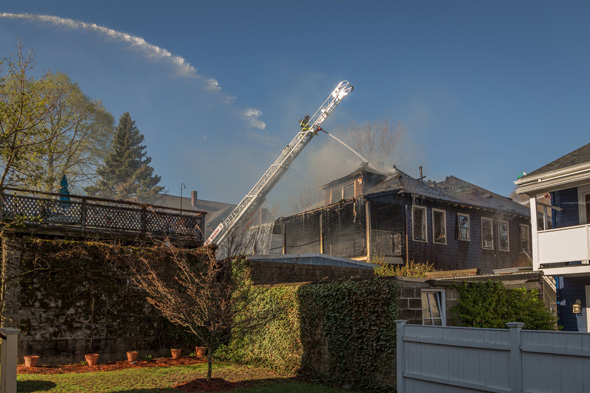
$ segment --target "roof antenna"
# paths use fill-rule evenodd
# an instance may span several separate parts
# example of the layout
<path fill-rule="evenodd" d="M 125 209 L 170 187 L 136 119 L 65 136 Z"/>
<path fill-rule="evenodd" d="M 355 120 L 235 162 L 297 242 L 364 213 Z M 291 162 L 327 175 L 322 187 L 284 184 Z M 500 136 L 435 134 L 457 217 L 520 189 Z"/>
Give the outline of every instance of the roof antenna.
<path fill-rule="evenodd" d="M 420 177 L 419 178 L 420 181 L 424 181 L 422 180 L 426 177 L 423 175 L 423 171 L 422 166 L 419 166 Z"/>

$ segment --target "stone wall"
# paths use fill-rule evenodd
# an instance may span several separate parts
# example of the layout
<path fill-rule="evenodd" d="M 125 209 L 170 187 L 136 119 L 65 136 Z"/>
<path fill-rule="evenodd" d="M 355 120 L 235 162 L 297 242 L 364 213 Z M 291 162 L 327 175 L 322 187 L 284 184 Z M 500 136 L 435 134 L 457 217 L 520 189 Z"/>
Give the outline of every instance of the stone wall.
<path fill-rule="evenodd" d="M 144 294 L 129 278 L 128 272 L 107 258 L 81 254 L 80 258 L 63 260 L 54 257 L 57 250 L 55 242 L 46 240 L 41 242 L 17 232 L 12 233 L 5 230 L 2 237 L 2 280 L 6 283 L 1 320 L 2 327 L 14 327 L 20 329 L 19 344 L 19 357 L 22 362 L 23 355 L 41 355 L 40 364 L 76 363 L 82 361 L 84 353 L 98 352 L 100 361 L 123 360 L 127 350 L 140 350 L 140 356 L 169 354 L 169 348 L 174 344 L 174 337 L 183 340 L 182 331 L 165 320 L 145 299 Z"/>

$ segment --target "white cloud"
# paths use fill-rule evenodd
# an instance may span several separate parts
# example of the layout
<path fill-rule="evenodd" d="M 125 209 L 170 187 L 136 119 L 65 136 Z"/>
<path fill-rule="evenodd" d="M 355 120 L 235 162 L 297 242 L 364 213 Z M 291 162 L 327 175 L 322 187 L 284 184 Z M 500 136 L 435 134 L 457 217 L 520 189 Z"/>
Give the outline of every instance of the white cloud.
<path fill-rule="evenodd" d="M 244 110 L 241 114 L 244 119 L 248 122 L 249 126 L 253 128 L 257 128 L 261 130 L 265 130 L 266 126 L 265 122 L 261 121 L 260 118 L 262 116 L 262 112 L 259 110 L 251 108 L 246 108 L 248 109 Z"/>
<path fill-rule="evenodd" d="M 172 65 L 176 74 L 181 77 L 198 80 L 204 84 L 203 89 L 212 92 L 221 92 L 222 88 L 216 79 L 204 76 L 198 73 L 196 68 L 180 56 L 174 55 L 167 50 L 147 42 L 143 38 L 114 30 L 103 26 L 98 25 L 55 16 L 31 14 L 25 13 L 21 14 L 11 13 L 0 13 L 0 18 L 17 19 L 22 19 L 32 21 L 49 23 L 58 26 L 74 29 L 78 29 L 92 31 L 115 41 L 126 43 L 131 48 L 137 51 L 147 58 L 152 59 L 160 60 Z M 266 124 L 259 119 L 263 112 L 259 110 L 248 108 L 240 113 L 241 117 L 246 120 L 247 124 L 251 127 L 265 130 Z M 221 99 L 224 104 L 229 105 L 233 104 L 236 99 L 235 96 L 220 93 Z"/>

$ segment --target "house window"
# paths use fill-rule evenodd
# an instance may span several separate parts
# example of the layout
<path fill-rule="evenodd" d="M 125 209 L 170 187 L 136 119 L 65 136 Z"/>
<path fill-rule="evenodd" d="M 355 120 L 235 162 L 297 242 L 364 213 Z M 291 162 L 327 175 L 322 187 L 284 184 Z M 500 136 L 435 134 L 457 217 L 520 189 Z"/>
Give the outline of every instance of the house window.
<path fill-rule="evenodd" d="M 520 227 L 520 239 L 521 249 L 530 252 L 530 236 L 529 227 L 530 226 L 521 224 Z"/>
<path fill-rule="evenodd" d="M 509 251 L 509 226 L 508 222 L 503 221 L 499 221 L 498 224 L 498 230 L 499 240 L 498 249 L 501 251 Z"/>
<path fill-rule="evenodd" d="M 332 188 L 331 195 L 331 199 L 330 203 L 334 203 L 339 202 L 342 198 L 342 187 L 338 187 L 336 188 Z"/>
<path fill-rule="evenodd" d="M 470 233 L 469 229 L 470 229 L 469 215 L 465 214 L 458 213 L 457 215 L 458 237 L 459 240 L 464 240 L 469 241 L 470 239 Z"/>
<path fill-rule="evenodd" d="M 413 206 L 412 212 L 413 238 L 414 241 L 427 241 L 426 222 L 426 207 L 420 206 Z"/>
<path fill-rule="evenodd" d="M 492 219 L 486 218 L 482 218 L 481 224 L 482 230 L 482 249 L 488 249 L 493 250 L 493 228 L 492 223 L 493 225 Z"/>
<path fill-rule="evenodd" d="M 432 214 L 433 236 L 433 243 L 440 244 L 447 244 L 446 235 L 446 211 L 437 209 L 432 209 Z"/>
<path fill-rule="evenodd" d="M 446 326 L 445 300 L 444 291 L 436 290 L 422 290 L 421 296 L 422 302 L 422 315 L 423 325 L 438 326 Z"/>
<path fill-rule="evenodd" d="M 331 198 L 330 203 L 336 203 L 340 201 L 345 199 L 349 199 L 354 197 L 354 183 L 349 184 L 332 188 L 331 193 Z"/>
<path fill-rule="evenodd" d="M 349 199 L 354 197 L 354 183 L 350 183 L 352 184 L 345 185 L 343 188 L 343 199 Z"/>

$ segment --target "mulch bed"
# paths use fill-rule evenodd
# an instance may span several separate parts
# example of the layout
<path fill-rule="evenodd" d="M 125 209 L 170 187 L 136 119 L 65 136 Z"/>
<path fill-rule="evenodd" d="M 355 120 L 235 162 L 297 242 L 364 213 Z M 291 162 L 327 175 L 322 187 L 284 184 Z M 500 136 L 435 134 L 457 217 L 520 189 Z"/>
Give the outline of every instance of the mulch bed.
<path fill-rule="evenodd" d="M 154 367 L 162 367 L 186 365 L 205 363 L 206 359 L 199 359 L 195 357 L 182 357 L 174 360 L 170 358 L 163 357 L 146 360 L 139 360 L 135 362 L 121 361 L 109 362 L 93 366 L 89 366 L 84 362 L 76 364 L 60 365 L 48 365 L 31 368 L 26 368 L 22 365 L 17 365 L 17 374 L 54 374 L 77 373 L 111 371 L 131 368 Z"/>
<path fill-rule="evenodd" d="M 17 365 L 17 374 L 54 374 L 75 373 L 98 372 L 119 370 L 131 368 L 156 367 L 165 367 L 206 363 L 206 358 L 184 357 L 177 359 L 163 357 L 146 360 L 139 360 L 132 363 L 127 361 L 121 361 L 109 362 L 92 366 L 88 366 L 84 361 L 77 364 L 57 365 L 43 365 L 32 368 L 25 368 L 24 364 Z M 240 388 L 252 387 L 260 381 L 252 380 L 239 380 L 235 382 L 231 382 L 221 378 L 212 378 L 209 382 L 205 378 L 201 378 L 176 386 L 181 392 L 211 392 L 228 391 Z M 235 375 L 234 377 L 241 378 L 239 377 L 248 378 L 248 375 Z"/>

